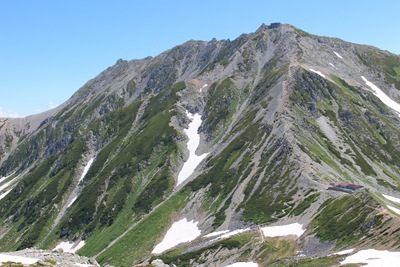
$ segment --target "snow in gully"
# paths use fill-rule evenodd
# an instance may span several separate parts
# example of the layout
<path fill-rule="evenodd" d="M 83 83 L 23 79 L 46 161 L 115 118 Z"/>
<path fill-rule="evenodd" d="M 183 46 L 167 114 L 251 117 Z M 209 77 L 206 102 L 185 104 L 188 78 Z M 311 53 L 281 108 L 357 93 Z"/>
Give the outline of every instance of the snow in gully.
<path fill-rule="evenodd" d="M 200 136 L 198 133 L 198 129 L 202 122 L 200 114 L 192 114 L 186 111 L 187 116 L 193 121 L 189 124 L 189 128 L 184 130 L 184 131 L 188 137 L 189 141 L 188 141 L 187 145 L 189 152 L 189 156 L 188 160 L 184 163 L 183 167 L 178 176 L 177 186 L 186 180 L 193 172 L 198 165 L 209 153 L 205 153 L 199 156 L 194 153 L 198 147 L 200 143 Z"/>

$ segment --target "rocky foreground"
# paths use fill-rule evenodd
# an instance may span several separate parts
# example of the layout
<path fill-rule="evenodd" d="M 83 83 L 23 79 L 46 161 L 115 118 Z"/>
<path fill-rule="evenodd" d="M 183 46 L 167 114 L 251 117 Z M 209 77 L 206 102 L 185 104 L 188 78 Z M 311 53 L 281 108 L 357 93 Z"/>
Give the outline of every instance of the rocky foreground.
<path fill-rule="evenodd" d="M 20 251 L 0 253 L 1 266 L 13 266 L 10 264 L 4 264 L 7 263 L 14 262 L 23 264 L 23 266 L 72 266 L 100 266 L 95 259 L 86 257 L 71 253 L 66 253 L 61 249 L 53 251 L 30 248 L 28 249 L 20 250 Z M 28 263 L 30 259 L 37 259 L 37 261 L 33 263 Z M 8 256 L 14 256 L 12 257 L 6 257 Z M 14 260 L 10 259 L 14 258 Z M 3 260 L 6 259 L 6 261 Z"/>

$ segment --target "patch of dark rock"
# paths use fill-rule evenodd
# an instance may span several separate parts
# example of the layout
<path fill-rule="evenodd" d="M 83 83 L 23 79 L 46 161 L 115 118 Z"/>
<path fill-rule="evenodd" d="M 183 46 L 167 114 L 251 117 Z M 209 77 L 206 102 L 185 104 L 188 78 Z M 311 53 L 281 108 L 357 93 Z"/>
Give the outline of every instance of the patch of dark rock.
<path fill-rule="evenodd" d="M 336 245 L 337 240 L 329 241 L 325 241 L 321 243 L 319 238 L 317 237 L 309 237 L 304 240 L 303 245 L 300 255 L 303 257 L 309 257 L 319 255 L 319 256 L 323 256 L 327 255 L 329 251 L 333 249 Z"/>

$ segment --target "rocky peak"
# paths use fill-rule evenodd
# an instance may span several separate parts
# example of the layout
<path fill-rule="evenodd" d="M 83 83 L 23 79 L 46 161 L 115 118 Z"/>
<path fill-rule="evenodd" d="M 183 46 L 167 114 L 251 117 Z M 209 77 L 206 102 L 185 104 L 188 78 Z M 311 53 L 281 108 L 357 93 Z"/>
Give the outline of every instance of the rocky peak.
<path fill-rule="evenodd" d="M 155 57 L 129 61 L 121 60 L 88 82 L 58 110 L 45 117 L 36 116 L 37 127 L 29 132 L 13 133 L 14 140 L 7 136 L 20 121 L 0 124 L 0 143 L 9 150 L 2 154 L 0 176 L 11 175 L 0 179 L 0 250 L 18 250 L 35 246 L 53 248 L 60 239 L 73 241 L 84 240 L 85 244 L 78 252 L 87 256 L 94 256 L 102 264 L 128 265 L 151 262 L 159 257 L 165 264 L 195 265 L 204 263 L 225 266 L 241 259 L 260 262 L 296 261 L 295 252 L 305 247 L 307 257 L 311 255 L 325 256 L 317 248 L 319 243 L 333 251 L 344 246 L 361 247 L 379 242 L 384 249 L 399 250 L 399 223 L 396 213 L 400 173 L 400 121 L 398 115 L 371 89 L 375 87 L 396 97 L 398 89 L 400 60 L 398 56 L 367 46 L 353 44 L 334 38 L 314 36 L 287 24 L 263 24 L 255 33 L 243 34 L 234 40 L 190 41 L 172 48 Z M 181 226 L 175 236 L 194 229 L 195 239 L 172 245 L 160 255 L 152 255 L 153 248 L 163 241 L 176 223 Z M 301 239 L 263 236 L 262 228 L 293 225 L 302 228 Z M 198 155 L 204 155 L 182 182 L 177 181 L 185 164 Z M 341 191 L 328 189 L 331 183 L 341 186 L 346 183 L 350 186 Z M 277 249 L 276 258 L 267 258 L 269 246 Z M 193 132 L 187 130 L 194 121 L 200 126 Z M 365 187 L 360 191 L 345 191 L 358 186 Z"/>

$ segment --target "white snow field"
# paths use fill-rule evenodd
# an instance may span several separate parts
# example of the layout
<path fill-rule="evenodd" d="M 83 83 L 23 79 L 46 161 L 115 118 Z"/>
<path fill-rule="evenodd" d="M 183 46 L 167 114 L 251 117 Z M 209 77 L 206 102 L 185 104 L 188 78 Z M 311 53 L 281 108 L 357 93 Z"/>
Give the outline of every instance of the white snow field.
<path fill-rule="evenodd" d="M 4 254 L 0 254 L 0 263 L 7 262 L 9 261 L 12 262 L 26 264 L 34 264 L 40 259 L 26 257 L 20 256 L 8 255 Z"/>
<path fill-rule="evenodd" d="M 333 51 L 337 57 L 341 58 L 342 60 L 342 56 L 338 53 L 334 51 Z"/>
<path fill-rule="evenodd" d="M 302 235 L 305 231 L 305 229 L 302 229 L 302 225 L 298 223 L 294 223 L 292 224 L 277 226 L 272 226 L 262 227 L 261 229 L 263 232 L 264 236 L 273 237 L 281 236 L 294 235 L 298 237 Z"/>
<path fill-rule="evenodd" d="M 184 163 L 183 167 L 178 176 L 178 181 L 176 187 L 183 182 L 192 174 L 194 170 L 197 166 L 209 153 L 205 153 L 199 156 L 196 155 L 195 152 L 200 143 L 200 136 L 197 132 L 202 122 L 200 114 L 192 114 L 186 111 L 187 116 L 193 121 L 189 125 L 189 129 L 184 129 L 184 132 L 188 135 L 189 140 L 187 144 L 189 152 L 189 156 L 188 160 Z"/>
<path fill-rule="evenodd" d="M 380 267 L 399 266 L 400 260 L 400 252 L 392 252 L 385 250 L 366 249 L 368 250 L 362 250 L 352 255 L 347 257 L 341 264 L 362 263 L 366 263 L 362 266 L 376 267 Z"/>
<path fill-rule="evenodd" d="M 398 198 L 383 194 L 381 195 L 383 196 L 387 199 L 393 202 L 400 203 L 400 199 Z"/>
<path fill-rule="evenodd" d="M 334 253 L 334 255 L 342 255 L 349 254 L 354 251 L 354 248 L 350 249 L 349 249 L 341 251 Z"/>
<path fill-rule="evenodd" d="M 227 267 L 258 267 L 258 264 L 253 262 L 236 262 L 236 263 L 225 266 Z"/>
<path fill-rule="evenodd" d="M 59 248 L 63 249 L 64 252 L 74 253 L 84 246 L 85 244 L 85 242 L 84 241 L 80 241 L 75 247 L 74 245 L 76 244 L 67 242 L 62 242 L 56 246 L 53 250 L 59 249 Z"/>
<path fill-rule="evenodd" d="M 91 166 L 94 160 L 94 158 L 91 158 L 88 162 L 84 169 L 84 170 L 79 180 L 80 181 L 84 178 Z"/>
<path fill-rule="evenodd" d="M 323 74 L 319 71 L 313 70 L 315 69 L 311 69 L 309 70 L 319 75 L 324 78 L 325 78 L 325 75 Z"/>
<path fill-rule="evenodd" d="M 393 100 L 388 96 L 379 88 L 371 82 L 367 80 L 367 79 L 363 76 L 360 77 L 365 81 L 367 86 L 368 86 L 373 90 L 375 95 L 385 104 L 399 113 L 398 115 L 400 116 L 400 104 L 399 104 Z"/>
<path fill-rule="evenodd" d="M 181 243 L 191 241 L 197 238 L 201 233 L 197 226 L 198 222 L 190 221 L 189 223 L 186 218 L 184 218 L 174 223 L 167 232 L 163 240 L 159 244 L 155 246 L 152 252 L 154 254 L 159 254 Z"/>
<path fill-rule="evenodd" d="M 387 205 L 388 208 L 393 211 L 399 215 L 400 215 L 400 209 L 394 207 L 389 205 Z"/>

